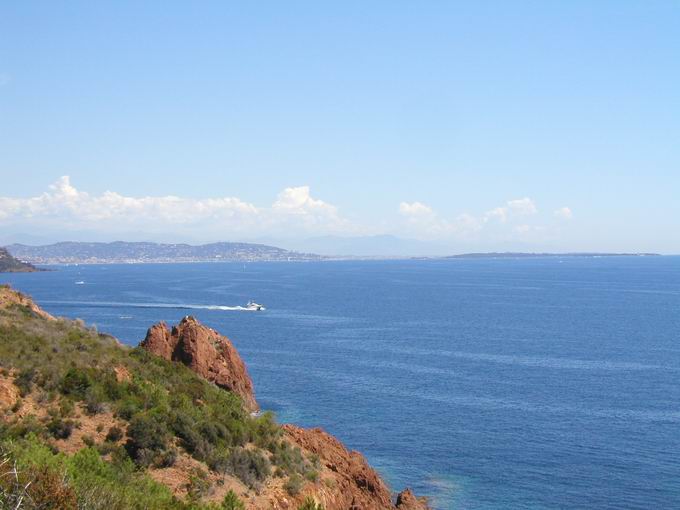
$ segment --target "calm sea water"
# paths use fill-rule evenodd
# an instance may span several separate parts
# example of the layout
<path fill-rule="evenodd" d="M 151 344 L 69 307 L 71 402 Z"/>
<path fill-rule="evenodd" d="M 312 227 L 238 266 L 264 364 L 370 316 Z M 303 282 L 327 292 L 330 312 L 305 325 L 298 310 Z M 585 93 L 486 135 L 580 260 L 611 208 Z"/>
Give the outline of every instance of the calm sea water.
<path fill-rule="evenodd" d="M 34 296 L 50 313 L 81 318 L 133 345 L 143 338 L 147 327 L 160 319 L 173 323 L 189 313 L 230 337 L 247 363 L 262 407 L 276 411 L 280 420 L 326 428 L 352 448 L 362 451 L 396 490 L 408 485 L 431 497 L 436 508 L 483 509 L 520 508 L 680 508 L 680 257 L 541 260 L 375 261 L 365 262 L 61 266 L 49 273 L 0 275 L 1 279 Z M 269 307 L 264 313 L 212 310 L 210 305 L 237 306 L 252 298 Z"/>

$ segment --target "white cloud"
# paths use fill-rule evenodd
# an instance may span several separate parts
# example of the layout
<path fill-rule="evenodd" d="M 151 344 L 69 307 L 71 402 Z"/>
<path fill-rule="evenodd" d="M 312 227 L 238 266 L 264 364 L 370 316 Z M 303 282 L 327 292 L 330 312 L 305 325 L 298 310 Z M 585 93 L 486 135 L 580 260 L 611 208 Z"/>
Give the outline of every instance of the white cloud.
<path fill-rule="evenodd" d="M 524 216 L 537 214 L 538 210 L 534 202 L 530 198 L 526 197 L 525 198 L 512 200 L 508 201 L 504 206 L 497 207 L 486 212 L 483 221 L 486 222 L 496 220 L 504 223 L 514 216 Z"/>
<path fill-rule="evenodd" d="M 337 207 L 312 197 L 308 186 L 285 188 L 270 207 L 259 207 L 235 197 L 223 197 L 199 199 L 184 198 L 170 195 L 163 196 L 129 197 L 109 190 L 99 195 L 92 195 L 73 186 L 68 176 L 63 176 L 50 186 L 47 191 L 37 196 L 28 198 L 0 197 L 0 224 L 31 225 L 49 227 L 119 231 L 126 229 L 139 229 L 147 231 L 173 230 L 178 227 L 228 233 L 246 233 L 250 235 L 265 235 L 277 230 L 317 233 L 351 228 L 348 222 L 339 216 Z"/>
<path fill-rule="evenodd" d="M 525 198 L 507 201 L 508 208 L 513 212 L 520 215 L 531 215 L 536 214 L 538 210 L 533 201 L 530 198 L 526 197 Z"/>
<path fill-rule="evenodd" d="M 337 207 L 311 197 L 309 186 L 301 186 L 299 187 L 290 187 L 283 190 L 278 196 L 272 207 L 275 210 L 291 214 L 302 215 L 308 215 L 326 217 L 337 217 Z"/>
<path fill-rule="evenodd" d="M 439 216 L 433 208 L 421 202 L 400 202 L 399 207 L 399 212 L 405 219 L 404 229 L 408 234 L 416 237 L 435 238 L 447 238 L 463 240 L 480 239 L 492 240 L 500 238 L 505 239 L 509 235 L 513 237 L 523 237 L 531 233 L 536 233 L 544 231 L 542 227 L 529 224 L 525 221 L 529 217 L 538 214 L 538 209 L 532 199 L 527 197 L 508 201 L 503 205 L 493 208 L 478 216 L 472 215 L 467 213 L 461 214 L 450 220 Z"/>
<path fill-rule="evenodd" d="M 37 234 L 49 233 L 53 237 L 68 237 L 70 232 L 76 234 L 94 232 L 103 236 L 127 238 L 129 233 L 167 237 L 169 232 L 181 239 L 223 240 L 232 238 L 251 239 L 260 237 L 299 238 L 320 235 L 356 235 L 393 233 L 400 236 L 439 241 L 492 242 L 541 237 L 545 231 L 538 220 L 531 221 L 538 212 L 536 205 L 530 198 L 515 199 L 477 215 L 465 213 L 449 217 L 440 216 L 430 205 L 419 201 L 398 203 L 399 218 L 381 219 L 379 211 L 359 224 L 347 220 L 334 205 L 313 196 L 309 186 L 288 187 L 282 190 L 269 205 L 256 205 L 233 196 L 201 198 L 188 198 L 171 195 L 133 197 L 111 191 L 95 194 L 80 190 L 65 175 L 49 186 L 45 192 L 29 198 L 0 197 L 0 230 L 10 229 Z M 569 219 L 573 215 L 567 206 L 553 212 L 560 218 Z"/>
<path fill-rule="evenodd" d="M 399 212 L 404 216 L 417 217 L 428 216 L 433 214 L 432 208 L 420 202 L 416 201 L 411 203 L 401 202 L 399 206 Z"/>
<path fill-rule="evenodd" d="M 485 213 L 484 220 L 485 222 L 491 220 L 496 219 L 503 223 L 507 222 L 509 211 L 507 207 L 497 207 L 491 210 L 490 210 Z"/>
<path fill-rule="evenodd" d="M 416 201 L 414 202 L 400 202 L 398 212 L 407 220 L 404 226 L 406 234 L 418 237 L 423 237 L 431 239 L 454 236 L 463 237 L 480 229 L 479 220 L 468 214 L 461 214 L 452 220 L 448 220 L 440 217 L 431 207 L 421 202 Z"/>
<path fill-rule="evenodd" d="M 568 220 L 572 219 L 573 215 L 573 213 L 571 209 L 570 208 L 565 206 L 554 211 L 554 215 L 561 219 Z"/>

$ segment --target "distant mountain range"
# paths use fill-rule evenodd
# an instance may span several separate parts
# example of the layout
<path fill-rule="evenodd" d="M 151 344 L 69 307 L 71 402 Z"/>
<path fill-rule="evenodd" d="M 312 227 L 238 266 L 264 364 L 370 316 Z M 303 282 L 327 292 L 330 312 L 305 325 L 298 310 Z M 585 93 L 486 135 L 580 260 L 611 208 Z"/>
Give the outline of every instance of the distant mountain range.
<path fill-rule="evenodd" d="M 6 248 L 15 257 L 34 264 L 142 263 L 239 261 L 306 261 L 322 259 L 319 255 L 296 252 L 261 244 L 222 242 L 201 245 L 153 243 L 149 242 L 128 242 L 119 241 L 110 243 L 94 242 L 63 242 L 41 246 L 32 246 L 21 244 L 12 244 Z"/>
<path fill-rule="evenodd" d="M 28 263 L 21 261 L 14 257 L 4 248 L 0 248 L 0 272 L 33 272 L 40 270 Z"/>

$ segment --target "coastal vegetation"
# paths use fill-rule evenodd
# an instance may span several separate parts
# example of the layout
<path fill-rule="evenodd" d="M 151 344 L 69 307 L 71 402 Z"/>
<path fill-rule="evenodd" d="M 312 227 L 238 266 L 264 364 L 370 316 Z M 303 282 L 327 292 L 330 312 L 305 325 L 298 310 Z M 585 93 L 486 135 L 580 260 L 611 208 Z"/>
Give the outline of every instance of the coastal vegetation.
<path fill-rule="evenodd" d="M 200 503 L 208 488 L 200 489 L 202 474 L 197 474 L 184 500 L 177 499 L 167 488 L 151 479 L 145 470 L 172 466 L 181 455 L 189 456 L 214 472 L 233 475 L 249 488 L 256 489 L 269 477 L 315 477 L 315 460 L 307 458 L 283 438 L 281 429 L 270 412 L 254 417 L 245 410 L 239 397 L 206 381 L 184 366 L 153 355 L 140 348 L 127 348 L 112 337 L 87 327 L 80 321 L 46 320 L 27 307 L 16 304 L 0 309 L 0 376 L 12 382 L 19 394 L 6 420 L 0 421 L 0 453 L 4 467 L 16 469 L 16 474 L 2 477 L 2 502 L 7 503 L 24 486 L 27 498 L 37 503 L 56 491 L 64 501 L 77 501 L 80 508 L 213 508 L 214 504 Z M 83 447 L 70 457 L 61 452 L 55 443 L 69 440 L 85 420 L 103 414 L 115 423 L 100 430 L 101 440 L 83 437 Z M 29 400 L 39 404 L 44 412 L 24 413 L 22 408 Z M 236 507 L 233 491 L 225 508 Z"/>
<path fill-rule="evenodd" d="M 55 318 L 43 311 L 29 297 L 0 285 L 0 509 L 189 509 L 194 510 L 286 508 L 342 510 L 355 507 L 391 510 L 397 508 L 424 510 L 426 503 L 395 505 L 388 487 L 360 453 L 347 450 L 337 439 L 320 429 L 304 429 L 290 424 L 279 425 L 271 413 L 253 412 L 257 407 L 246 367 L 228 339 L 189 316 L 170 330 L 162 322 L 151 327 L 140 347 L 130 348 L 78 320 Z"/>

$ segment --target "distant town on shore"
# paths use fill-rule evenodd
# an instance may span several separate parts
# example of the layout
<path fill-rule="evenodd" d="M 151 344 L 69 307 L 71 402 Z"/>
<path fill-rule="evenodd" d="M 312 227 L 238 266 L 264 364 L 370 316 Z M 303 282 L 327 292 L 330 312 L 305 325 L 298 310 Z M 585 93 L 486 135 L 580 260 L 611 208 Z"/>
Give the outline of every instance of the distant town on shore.
<path fill-rule="evenodd" d="M 95 264 L 205 262 L 262 262 L 285 261 L 301 262 L 339 259 L 420 258 L 455 259 L 570 258 L 640 256 L 659 256 L 653 253 L 604 253 L 584 252 L 562 253 L 500 252 L 458 254 L 440 257 L 355 256 L 351 255 L 333 256 L 299 252 L 263 244 L 235 242 L 220 242 L 200 245 L 118 241 L 109 243 L 101 242 L 61 242 L 47 245 L 37 246 L 22 244 L 13 244 L 6 247 L 7 253 L 23 263 L 43 265 L 60 264 Z M 5 269 L 10 270 L 20 268 L 14 262 Z"/>

